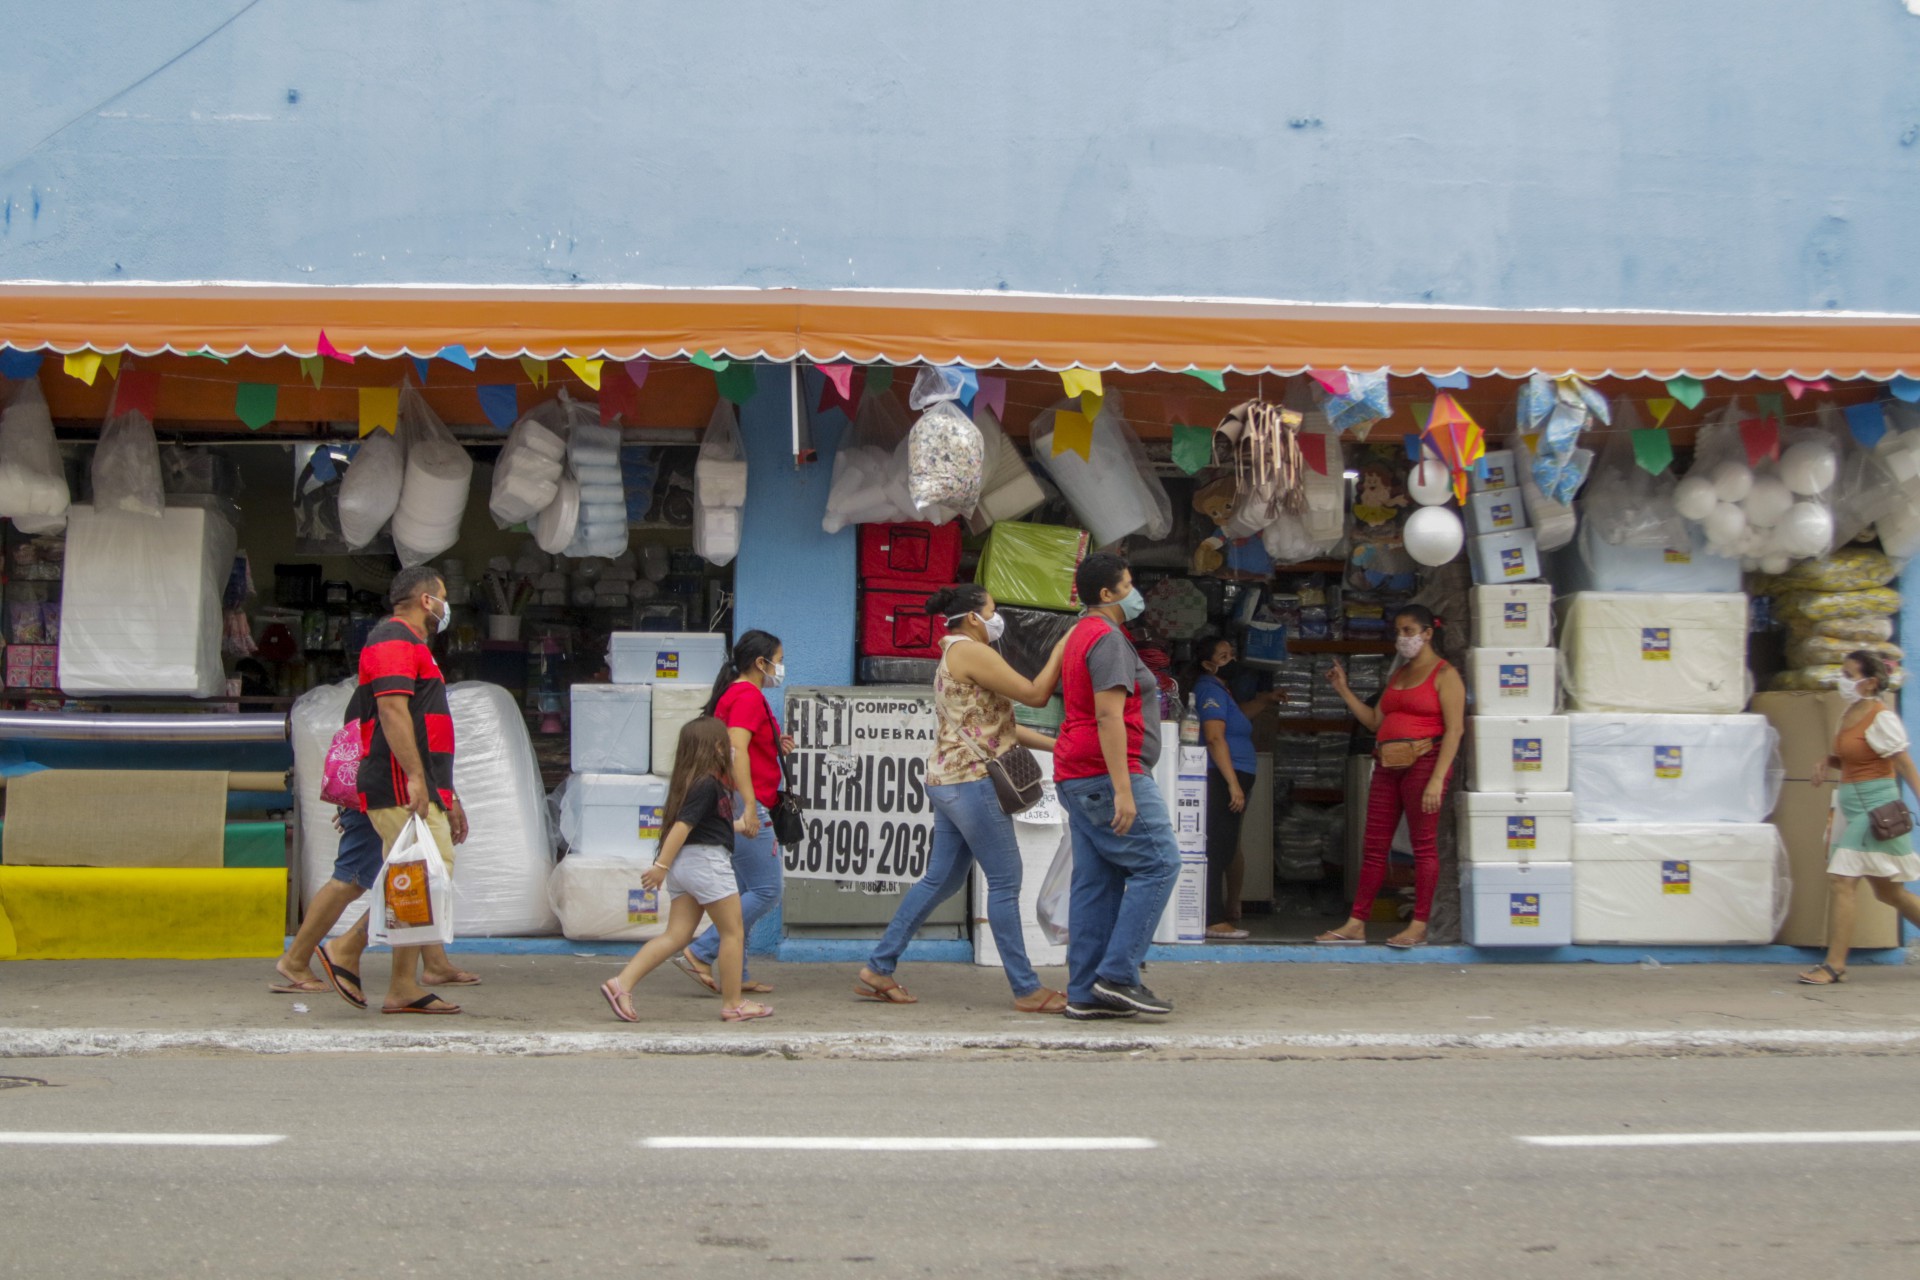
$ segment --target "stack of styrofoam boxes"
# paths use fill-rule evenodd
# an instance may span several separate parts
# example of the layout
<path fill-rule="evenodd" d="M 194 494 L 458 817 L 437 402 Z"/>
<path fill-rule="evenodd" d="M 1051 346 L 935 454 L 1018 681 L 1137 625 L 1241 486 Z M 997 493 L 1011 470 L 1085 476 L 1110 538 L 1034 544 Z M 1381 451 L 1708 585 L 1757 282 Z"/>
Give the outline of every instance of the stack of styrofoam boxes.
<path fill-rule="evenodd" d="M 1768 823 L 1781 779 L 1777 734 L 1762 715 L 1744 713 L 1750 692 L 1746 653 L 1749 610 L 1736 565 L 1687 548 L 1653 552 L 1608 544 L 1588 529 L 1571 556 L 1562 556 L 1569 580 L 1585 587 L 1563 601 L 1561 644 L 1572 730 L 1574 810 L 1574 941 L 1584 944 L 1760 944 L 1772 941 L 1786 893 L 1786 855 L 1778 829 Z"/>
<path fill-rule="evenodd" d="M 1477 586 L 1470 593 L 1474 647 L 1469 650 L 1467 680 L 1471 701 L 1468 791 L 1458 802 L 1464 940 L 1475 946 L 1561 946 L 1572 941 L 1572 811 L 1568 718 L 1558 713 L 1557 653 L 1551 646 L 1551 589 L 1543 584 Z"/>
<path fill-rule="evenodd" d="M 1474 582 L 1484 585 L 1518 584 L 1540 578 L 1543 569 L 1535 531 L 1529 527 L 1522 492 L 1518 486 L 1513 452 L 1503 450 L 1486 453 L 1472 474 L 1468 511 L 1471 538 L 1469 556 Z"/>

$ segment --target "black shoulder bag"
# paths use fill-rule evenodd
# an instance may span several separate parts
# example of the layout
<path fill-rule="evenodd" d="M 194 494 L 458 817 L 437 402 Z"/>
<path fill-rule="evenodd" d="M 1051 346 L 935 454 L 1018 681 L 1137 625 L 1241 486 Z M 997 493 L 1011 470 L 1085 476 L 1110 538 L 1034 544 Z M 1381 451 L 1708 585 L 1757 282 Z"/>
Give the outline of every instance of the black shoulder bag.
<path fill-rule="evenodd" d="M 782 847 L 795 848 L 804 838 L 805 824 L 801 803 L 793 792 L 787 753 L 781 753 L 779 758 L 785 787 L 778 794 L 776 802 L 770 812 L 775 841 Z"/>

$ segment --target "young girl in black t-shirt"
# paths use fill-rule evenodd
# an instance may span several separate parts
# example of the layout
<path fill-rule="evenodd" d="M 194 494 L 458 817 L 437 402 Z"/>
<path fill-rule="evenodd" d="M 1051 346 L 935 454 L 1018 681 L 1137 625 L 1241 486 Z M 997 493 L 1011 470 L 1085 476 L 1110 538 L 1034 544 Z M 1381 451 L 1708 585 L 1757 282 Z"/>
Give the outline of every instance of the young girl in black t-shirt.
<path fill-rule="evenodd" d="M 672 896 L 666 933 L 645 943 L 618 975 L 601 984 L 601 992 L 621 1021 L 638 1021 L 629 996 L 640 980 L 692 941 L 703 915 L 711 916 L 721 941 L 714 972 L 722 989 L 722 1020 L 732 1022 L 769 1016 L 773 1009 L 756 1001 L 745 1001 L 741 991 L 745 938 L 740 899 L 732 868 L 737 799 L 731 788 L 732 744 L 726 727 L 718 718 L 700 716 L 681 729 L 667 801 L 662 814 L 662 835 L 656 862 L 643 874 L 642 883 L 652 891 L 664 886 Z"/>

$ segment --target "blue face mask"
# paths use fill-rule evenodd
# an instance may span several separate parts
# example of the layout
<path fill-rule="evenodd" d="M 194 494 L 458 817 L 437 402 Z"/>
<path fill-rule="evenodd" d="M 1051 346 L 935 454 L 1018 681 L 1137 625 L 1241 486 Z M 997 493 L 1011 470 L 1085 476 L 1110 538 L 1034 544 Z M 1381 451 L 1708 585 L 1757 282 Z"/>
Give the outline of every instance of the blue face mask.
<path fill-rule="evenodd" d="M 1128 622 L 1135 620 L 1145 611 L 1146 605 L 1143 597 L 1136 586 L 1130 589 L 1129 593 L 1116 602 L 1122 610 L 1123 619 Z"/>

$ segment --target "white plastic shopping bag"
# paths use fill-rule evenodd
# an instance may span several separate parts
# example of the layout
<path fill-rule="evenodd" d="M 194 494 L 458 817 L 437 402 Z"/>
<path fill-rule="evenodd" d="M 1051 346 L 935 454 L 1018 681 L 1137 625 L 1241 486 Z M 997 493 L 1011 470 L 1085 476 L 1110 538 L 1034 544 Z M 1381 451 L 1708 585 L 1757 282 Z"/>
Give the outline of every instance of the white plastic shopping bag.
<path fill-rule="evenodd" d="M 405 947 L 448 944 L 454 940 L 452 876 L 424 819 L 416 815 L 410 818 L 388 853 L 375 887 L 369 917 L 369 943 Z"/>
<path fill-rule="evenodd" d="M 1062 834 L 1058 849 L 1043 878 L 1036 906 L 1036 921 L 1049 942 L 1057 946 L 1068 942 L 1068 916 L 1073 867 L 1071 831 L 1066 829 Z"/>

